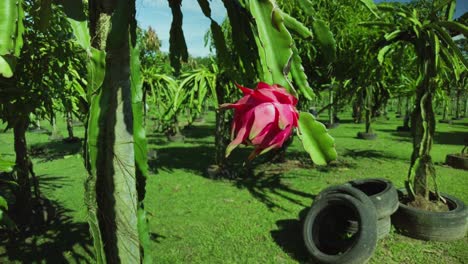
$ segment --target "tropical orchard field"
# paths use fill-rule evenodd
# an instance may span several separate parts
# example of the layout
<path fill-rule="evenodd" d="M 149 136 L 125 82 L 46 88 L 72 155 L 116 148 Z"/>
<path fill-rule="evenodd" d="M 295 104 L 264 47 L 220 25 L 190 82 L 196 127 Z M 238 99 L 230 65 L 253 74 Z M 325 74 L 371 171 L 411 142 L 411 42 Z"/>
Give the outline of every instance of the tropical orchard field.
<path fill-rule="evenodd" d="M 302 241 L 300 216 L 304 214 L 316 195 L 323 188 L 353 179 L 379 177 L 390 179 L 397 187 L 402 187 L 408 169 L 411 150 L 411 138 L 409 134 L 395 132 L 396 126 L 401 125 L 402 120 L 394 118 L 388 120 L 378 119 L 374 125 L 374 130 L 378 135 L 378 140 L 366 141 L 356 139 L 356 133 L 364 130 L 364 124 L 354 124 L 349 116 L 344 115 L 339 127 L 329 131 L 335 139 L 339 158 L 335 166 L 311 168 L 309 160 L 296 138 L 287 153 L 288 162 L 281 164 L 258 164 L 249 175 L 239 175 L 233 180 L 209 179 L 205 169 L 212 163 L 214 147 L 214 115 L 208 114 L 205 121 L 183 131 L 186 137 L 184 143 L 169 142 L 163 134 L 155 133 L 148 129 L 151 175 L 147 184 L 146 209 L 148 210 L 152 252 L 154 263 L 291 263 L 307 261 L 307 252 Z M 36 172 L 42 192 L 56 207 L 57 220 L 40 230 L 14 239 L 7 243 L 3 233 L 0 244 L 0 263 L 29 263 L 33 262 L 58 263 L 87 263 L 93 260 L 92 240 L 88 228 L 84 198 L 84 182 L 86 175 L 81 154 L 81 143 L 66 144 L 61 141 L 49 141 L 48 133 L 36 133 L 28 132 L 27 137 Z M 468 238 L 452 242 L 426 242 L 401 236 L 393 231 L 388 237 L 379 242 L 370 263 L 468 263 Z M 433 152 L 440 190 L 454 195 L 468 204 L 468 173 L 442 165 L 446 154 L 459 152 L 468 128 L 467 118 L 450 124 L 438 124 Z M 14 159 L 12 132 L 0 133 L 0 155 Z M 241 148 L 232 155 L 241 165 L 250 148 Z M 77 125 L 74 132 L 82 139 L 85 128 Z M 59 122 L 58 128 L 65 132 L 65 124 Z"/>

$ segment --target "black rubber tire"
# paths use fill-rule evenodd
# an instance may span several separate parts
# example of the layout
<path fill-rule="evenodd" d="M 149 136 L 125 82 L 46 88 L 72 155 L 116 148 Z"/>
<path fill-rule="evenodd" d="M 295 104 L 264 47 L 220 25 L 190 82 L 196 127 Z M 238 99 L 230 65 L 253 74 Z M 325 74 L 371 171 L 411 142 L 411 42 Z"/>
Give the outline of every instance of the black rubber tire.
<path fill-rule="evenodd" d="M 356 264 L 365 263 L 372 255 L 376 247 L 377 235 L 377 231 L 375 213 L 373 209 L 363 206 L 362 202 L 349 194 L 332 193 L 315 201 L 312 205 L 305 219 L 303 229 L 303 236 L 306 247 L 311 256 L 313 263 L 322 264 Z M 351 219 L 355 219 L 359 224 L 359 231 L 348 238 L 341 237 L 346 235 L 346 222 Z"/>
<path fill-rule="evenodd" d="M 452 120 L 446 119 L 442 119 L 438 121 L 440 122 L 438 123 L 441 123 L 452 124 Z"/>
<path fill-rule="evenodd" d="M 357 134 L 357 138 L 367 140 L 375 140 L 377 138 L 377 134 L 373 133 L 359 132 Z"/>
<path fill-rule="evenodd" d="M 328 187 L 324 189 L 315 197 L 315 201 L 314 202 L 327 196 L 331 194 L 347 194 L 357 199 L 361 202 L 362 202 L 365 207 L 374 209 L 373 211 L 375 212 L 375 207 L 369 197 L 364 193 L 358 189 L 357 189 L 353 187 L 349 184 L 344 184 L 340 185 L 336 185 Z"/>
<path fill-rule="evenodd" d="M 398 232 L 404 235 L 414 238 L 423 240 L 446 241 L 461 239 L 465 237 L 468 229 L 468 209 L 462 201 L 452 196 L 442 193 L 441 195 L 446 199 L 451 210 L 447 212 L 432 212 L 408 206 L 404 204 L 400 203 L 399 208 L 396 213 L 392 215 L 392 223 Z M 400 197 L 406 194 L 406 190 L 400 188 L 398 191 Z"/>
<path fill-rule="evenodd" d="M 462 169 L 464 170 L 468 170 L 468 155 L 456 154 L 448 154 L 446 157 L 446 159 L 445 163 L 450 166 L 454 168 Z"/>
<path fill-rule="evenodd" d="M 334 122 L 333 124 L 327 123 L 325 125 L 327 129 L 334 129 L 338 127 L 339 127 L 340 123 L 338 122 Z"/>
<path fill-rule="evenodd" d="M 181 134 L 177 134 L 173 135 L 168 135 L 167 137 L 169 141 L 174 142 L 184 142 L 185 138 L 186 137 Z"/>
<path fill-rule="evenodd" d="M 389 235 L 391 228 L 391 218 L 392 217 L 388 216 L 387 217 L 380 219 L 377 220 L 377 239 L 382 239 Z"/>
<path fill-rule="evenodd" d="M 398 209 L 399 205 L 399 201 L 397 191 L 393 185 L 391 181 L 381 178 L 373 178 L 369 179 L 361 179 L 355 180 L 348 182 L 351 186 L 359 190 L 367 195 L 375 206 L 377 219 L 385 218 L 391 215 Z"/>
<path fill-rule="evenodd" d="M 411 131 L 411 128 L 408 126 L 398 126 L 396 130 L 396 131 L 401 132 L 407 132 Z"/>
<path fill-rule="evenodd" d="M 387 236 L 390 232 L 391 228 L 391 220 L 390 215 L 386 217 L 381 219 L 378 219 L 376 224 L 377 228 L 377 238 L 378 240 L 382 239 Z M 356 221 L 349 221 L 349 225 L 347 229 L 347 233 L 353 234 L 357 232 L 359 228 L 358 226 L 358 222 Z"/>

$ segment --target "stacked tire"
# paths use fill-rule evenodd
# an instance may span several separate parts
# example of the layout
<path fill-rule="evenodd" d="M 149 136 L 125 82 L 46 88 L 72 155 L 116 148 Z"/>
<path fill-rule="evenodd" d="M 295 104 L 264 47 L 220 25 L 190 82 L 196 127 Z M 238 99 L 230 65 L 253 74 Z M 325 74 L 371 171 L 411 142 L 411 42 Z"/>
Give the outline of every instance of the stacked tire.
<path fill-rule="evenodd" d="M 390 215 L 394 213 L 398 207 L 398 198 L 397 193 L 391 182 L 384 179 L 368 179 L 353 181 L 340 185 L 327 188 L 318 194 L 304 220 L 303 236 L 306 247 L 311 256 L 313 263 L 324 263 L 328 264 L 349 263 L 357 264 L 364 263 L 371 257 L 375 249 L 377 240 L 388 234 L 390 229 Z"/>
<path fill-rule="evenodd" d="M 391 227 L 391 215 L 395 213 L 398 209 L 399 205 L 398 193 L 391 182 L 385 179 L 363 179 L 361 180 L 356 180 L 348 182 L 351 186 L 359 190 L 367 195 L 373 204 L 375 208 L 377 220 L 377 238 L 381 239 L 388 235 L 390 231 Z"/>

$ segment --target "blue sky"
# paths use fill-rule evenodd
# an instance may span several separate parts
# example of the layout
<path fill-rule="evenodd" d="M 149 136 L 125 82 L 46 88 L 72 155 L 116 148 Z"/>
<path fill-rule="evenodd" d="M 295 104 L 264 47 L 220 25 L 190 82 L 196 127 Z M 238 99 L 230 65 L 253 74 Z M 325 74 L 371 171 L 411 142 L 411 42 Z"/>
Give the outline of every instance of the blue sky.
<path fill-rule="evenodd" d="M 198 4 L 198 0 L 182 0 L 183 24 L 183 29 L 189 52 L 193 56 L 205 56 L 210 53 L 208 47 L 204 47 L 204 36 L 209 28 L 210 23 L 209 19 L 204 16 Z M 139 24 L 142 28 L 153 27 L 162 41 L 162 51 L 168 51 L 169 47 L 169 32 L 172 19 L 172 15 L 167 0 L 136 0 L 137 4 L 137 19 Z M 225 18 L 226 12 L 221 0 L 211 0 L 212 17 L 219 23 Z M 464 13 L 468 11 L 468 1 L 464 0 L 458 0 L 457 4 L 455 17 L 459 17 Z M 383 2 L 388 2 L 388 0 L 375 0 L 376 3 Z M 400 0 L 400 2 L 408 2 L 411 0 Z"/>

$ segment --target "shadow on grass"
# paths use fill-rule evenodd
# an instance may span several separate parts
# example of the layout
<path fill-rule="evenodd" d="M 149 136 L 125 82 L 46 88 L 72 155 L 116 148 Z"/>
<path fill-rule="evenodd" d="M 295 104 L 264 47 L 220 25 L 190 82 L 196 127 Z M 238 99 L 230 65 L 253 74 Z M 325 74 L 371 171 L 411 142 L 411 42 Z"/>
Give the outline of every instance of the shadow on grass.
<path fill-rule="evenodd" d="M 376 150 L 363 150 L 345 149 L 344 153 L 339 154 L 344 157 L 349 157 L 354 159 L 358 159 L 367 158 L 373 160 L 394 160 L 398 159 L 397 157 L 389 155 L 382 151 Z"/>
<path fill-rule="evenodd" d="M 209 165 L 213 163 L 214 147 L 212 146 L 200 145 L 202 146 L 170 147 L 166 147 L 157 149 L 157 159 L 150 159 L 148 163 L 151 171 L 156 172 L 160 169 L 162 170 L 171 172 L 175 169 L 180 169 L 193 171 L 200 175 L 205 176 L 206 170 Z"/>
<path fill-rule="evenodd" d="M 189 127 L 185 127 L 182 132 L 186 138 L 189 138 L 200 139 L 212 136 L 216 135 L 215 134 L 215 126 L 211 125 L 194 125 Z"/>
<path fill-rule="evenodd" d="M 94 256 L 92 242 L 87 223 L 79 222 L 74 222 L 70 215 L 72 211 L 65 208 L 55 201 L 50 201 L 50 207 L 47 212 L 53 211 L 55 216 L 49 223 L 41 226 L 34 224 L 35 229 L 23 232 L 8 233 L 3 230 L 0 234 L 0 242 L 3 246 L 5 251 L 0 254 L 0 261 L 4 263 L 12 262 L 29 263 L 69 263 L 73 261 L 76 263 L 93 263 Z"/>
<path fill-rule="evenodd" d="M 278 199 L 283 199 L 296 204 L 303 206 L 300 200 L 292 197 L 297 196 L 304 198 L 314 198 L 314 195 L 293 189 L 284 182 L 285 178 L 281 173 L 288 169 L 277 167 L 279 166 L 266 164 L 267 169 L 254 174 L 252 169 L 243 166 L 244 159 L 252 150 L 248 148 L 235 149 L 230 157 L 230 163 L 229 167 L 233 176 L 226 178 L 219 178 L 222 180 L 230 180 L 235 187 L 242 189 L 247 189 L 253 197 L 266 205 L 269 209 L 278 208 L 284 209 L 275 201 Z M 208 166 L 214 163 L 213 155 L 214 151 L 214 146 L 208 145 L 201 145 L 199 146 L 171 147 L 161 148 L 157 150 L 157 158 L 149 160 L 149 166 L 152 171 L 162 170 L 171 172 L 176 169 L 192 171 L 201 177 L 209 178 L 206 171 Z M 256 163 L 254 166 L 261 165 Z"/>
<path fill-rule="evenodd" d="M 463 146 L 463 145 L 468 143 L 468 132 L 462 131 L 456 131 L 442 132 L 436 131 L 434 137 L 434 142 L 435 144 L 458 145 Z M 385 132 L 390 134 L 395 137 L 398 137 L 403 140 L 412 142 L 412 137 L 411 132 L 398 132 L 394 130 L 386 129 L 379 129 L 379 131 Z"/>
<path fill-rule="evenodd" d="M 82 144 L 81 139 L 80 141 L 74 142 L 66 143 L 62 141 L 51 141 L 51 142 L 35 144 L 30 147 L 29 152 L 32 157 L 40 159 L 41 162 L 46 162 L 54 160 L 63 158 L 66 156 L 73 155 L 81 153 L 82 149 Z"/>
<path fill-rule="evenodd" d="M 315 195 L 293 189 L 283 181 L 286 177 L 284 175 L 277 173 L 270 174 L 264 171 L 255 175 L 251 175 L 243 178 L 236 178 L 234 184 L 238 189 L 247 189 L 253 197 L 267 206 L 270 210 L 277 208 L 284 210 L 287 210 L 277 203 L 276 200 L 281 199 L 286 200 L 289 202 L 302 206 L 306 206 L 298 199 L 292 196 L 315 199 Z"/>
<path fill-rule="evenodd" d="M 150 232 L 150 240 L 156 243 L 161 243 L 161 240 L 165 239 L 167 237 L 153 232 Z"/>
<path fill-rule="evenodd" d="M 175 169 L 179 169 L 192 171 L 201 176 L 208 178 L 207 171 L 208 166 L 214 164 L 215 148 L 213 144 L 202 145 L 170 146 L 156 149 L 156 158 L 150 159 L 148 163 L 151 171 L 156 172 L 160 169 L 162 170 L 171 172 Z M 241 168 L 245 159 L 251 151 L 251 149 L 241 148 L 232 152 L 228 160 L 229 163 L 231 163 L 230 167 L 237 168 Z"/>
<path fill-rule="evenodd" d="M 302 231 L 303 229 L 303 221 L 310 207 L 308 207 L 299 212 L 299 219 L 290 219 L 280 220 L 276 222 L 277 230 L 273 230 L 270 232 L 271 236 L 277 245 L 286 253 L 300 263 L 308 263 L 309 259 L 309 254 L 304 243 Z"/>
<path fill-rule="evenodd" d="M 59 176 L 43 175 L 38 175 L 37 177 L 38 179 L 40 190 L 53 190 L 64 187 L 65 186 L 70 186 L 70 177 Z"/>
<path fill-rule="evenodd" d="M 467 145 L 468 145 L 468 132 L 466 131 L 452 131 L 448 132 L 436 132 L 436 134 L 434 138 L 434 143 L 437 144 L 458 145 L 462 146 Z"/>

